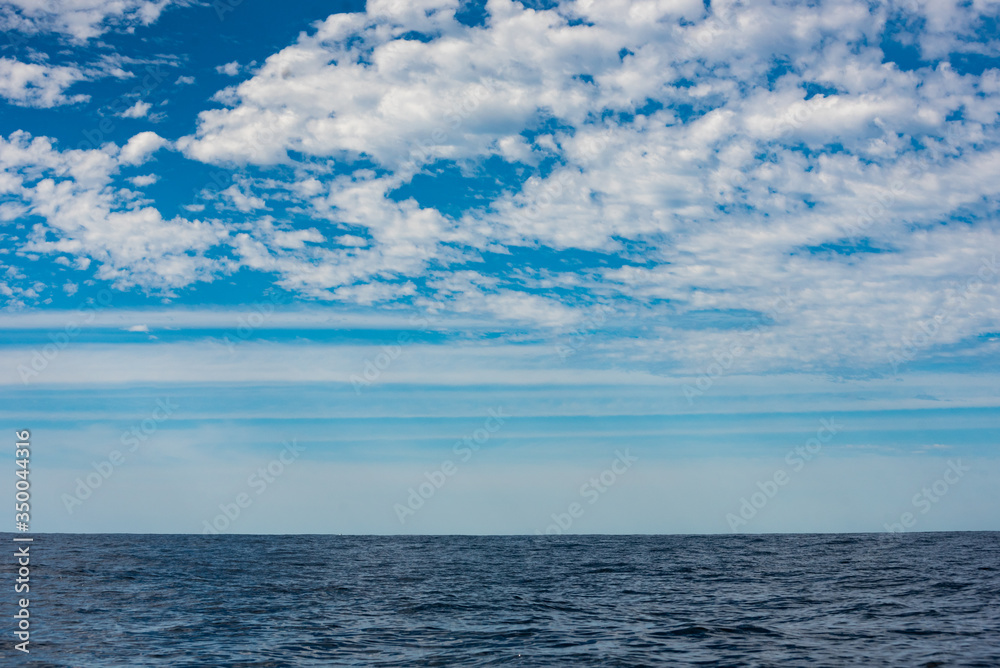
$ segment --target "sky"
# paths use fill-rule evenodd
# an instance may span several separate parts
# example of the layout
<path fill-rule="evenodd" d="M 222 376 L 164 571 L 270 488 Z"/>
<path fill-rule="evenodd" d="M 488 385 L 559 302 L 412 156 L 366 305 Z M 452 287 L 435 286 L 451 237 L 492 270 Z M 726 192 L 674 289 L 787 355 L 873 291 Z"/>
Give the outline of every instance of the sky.
<path fill-rule="evenodd" d="M 431 534 L 661 533 L 1000 530 L 1000 266 L 1000 125 L 1000 2 L 707 2 L 688 0 L 265 2 L 258 0 L 9 0 L 0 11 L 0 410 L 11 444 L 16 430 L 31 430 L 32 530 L 47 532 Z"/>

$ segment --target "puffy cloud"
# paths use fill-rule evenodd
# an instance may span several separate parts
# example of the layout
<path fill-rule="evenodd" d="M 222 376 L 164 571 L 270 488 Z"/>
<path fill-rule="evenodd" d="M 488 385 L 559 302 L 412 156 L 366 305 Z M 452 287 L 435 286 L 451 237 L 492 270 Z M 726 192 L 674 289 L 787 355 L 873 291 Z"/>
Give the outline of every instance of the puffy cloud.
<path fill-rule="evenodd" d="M 285 161 L 288 148 L 312 155 L 367 154 L 386 165 L 397 166 L 412 156 L 421 164 L 434 157 L 469 158 L 488 151 L 499 129 L 515 133 L 537 117 L 537 91 L 523 88 L 526 79 L 537 78 L 545 60 L 534 67 L 515 68 L 503 44 L 479 44 L 473 33 L 427 42 L 392 38 L 413 28 L 401 25 L 383 25 L 358 15 L 334 15 L 321 25 L 317 32 L 269 58 L 254 77 L 235 88 L 230 95 L 240 103 L 236 108 L 202 112 L 198 135 L 180 142 L 190 156 L 209 161 L 235 160 L 262 163 Z M 429 29 L 442 24 L 455 26 L 435 12 L 427 20 Z M 373 49 L 371 67 L 359 61 L 363 50 Z M 559 91 L 554 90 L 547 96 L 553 104 L 560 104 Z"/>
<path fill-rule="evenodd" d="M 553 329 L 579 327 L 587 305 L 611 303 L 624 326 L 640 316 L 648 327 L 642 336 L 594 343 L 618 361 L 697 371 L 728 347 L 745 323 L 765 323 L 741 364 L 762 369 L 833 369 L 858 364 L 878 366 L 907 346 L 921 322 L 935 330 L 930 346 L 972 345 L 1000 316 L 995 277 L 971 291 L 960 287 L 992 261 L 986 251 L 997 246 L 1000 86 L 998 70 L 970 71 L 946 59 L 953 52 L 995 54 L 998 40 L 982 29 L 996 12 L 996 2 L 869 5 L 859 1 L 735 3 L 680 0 L 575 0 L 540 11 L 509 0 L 489 0 L 484 24 L 467 26 L 456 20 L 457 0 L 370 1 L 365 13 L 333 15 L 261 64 L 248 79 L 215 94 L 222 107 L 201 112 L 195 133 L 171 143 L 191 159 L 224 166 L 253 165 L 273 178 L 240 178 L 220 192 L 216 208 L 223 217 L 236 211 L 230 263 L 189 265 L 153 232 L 178 228 L 199 254 L 225 236 L 220 223 L 163 220 L 149 207 L 117 211 L 101 194 L 120 165 L 139 164 L 168 142 L 151 132 L 134 136 L 120 152 L 87 152 L 88 169 L 73 175 L 97 207 L 143 226 L 150 244 L 141 251 L 105 255 L 125 277 L 126 266 L 140 267 L 132 280 L 175 284 L 239 266 L 276 274 L 281 285 L 307 296 L 366 304 L 406 300 L 440 311 L 476 312 Z M 25 157 L 19 172 L 52 169 L 46 147 L 35 140 L 8 150 Z M 926 61 L 900 66 L 879 45 L 912 36 Z M 449 207 L 420 186 L 439 180 L 437 191 L 482 190 L 470 205 Z M 144 255 L 172 257 L 181 267 L 168 282 L 143 264 Z M 311 220 L 302 226 L 283 219 L 278 203 Z M 568 259 L 568 269 L 532 257 Z M 507 254 L 512 261 L 498 265 L 486 256 Z M 39 236 L 32 248 L 52 250 Z M 238 62 L 219 69 L 238 75 Z"/>
<path fill-rule="evenodd" d="M 110 28 L 130 29 L 137 25 L 148 25 L 156 21 L 162 11 L 175 0 L 63 0 L 49 0 L 45 2 L 34 0 L 8 0 L 0 11 L 0 25 L 6 30 L 12 29 L 27 32 L 56 32 L 65 34 L 78 41 L 84 41 L 98 36 Z"/>
<path fill-rule="evenodd" d="M 80 268 L 86 269 L 92 259 L 98 261 L 96 276 L 113 282 L 119 287 L 139 286 L 163 292 L 186 286 L 197 280 L 210 280 L 226 269 L 225 263 L 204 257 L 208 249 L 226 242 L 230 233 L 218 222 L 176 218 L 165 220 L 158 210 L 135 200 L 127 189 L 116 189 L 111 183 L 120 166 L 140 163 L 153 151 L 167 143 L 152 132 L 136 134 L 120 151 L 112 143 L 99 150 L 58 151 L 48 139 L 18 132 L 5 139 L 0 136 L 0 165 L 3 169 L 0 181 L 4 193 L 20 202 L 25 215 L 39 216 L 46 222 L 33 227 L 21 252 L 68 255 L 81 259 Z"/>
<path fill-rule="evenodd" d="M 146 116 L 151 107 L 150 103 L 139 100 L 132 106 L 122 112 L 119 116 L 126 118 L 141 118 Z"/>
<path fill-rule="evenodd" d="M 237 61 L 233 61 L 215 68 L 218 73 L 230 76 L 235 76 L 239 74 L 241 70 L 240 64 Z"/>
<path fill-rule="evenodd" d="M 160 178 L 154 174 L 150 174 L 146 175 L 142 175 L 129 178 L 129 182 L 138 187 L 142 187 L 150 185 L 157 182 Z"/>
<path fill-rule="evenodd" d="M 153 153 L 162 148 L 169 146 L 170 142 L 151 131 L 146 131 L 134 135 L 122 148 L 118 156 L 121 163 L 131 165 L 135 165 L 142 164 Z"/>
<path fill-rule="evenodd" d="M 566 2 L 548 11 L 528 10 L 518 3 L 490 0 L 486 26 L 464 27 L 454 20 L 455 3 L 371 3 L 366 14 L 335 15 L 265 62 L 253 78 L 225 92 L 229 108 L 202 113 L 197 134 L 177 142 L 189 156 L 209 162 L 288 163 L 296 155 L 374 160 L 386 175 L 333 178 L 326 193 L 304 183 L 294 190 L 322 216 L 367 228 L 388 272 L 412 276 L 442 259 L 442 243 L 481 249 L 522 246 L 618 252 L 625 262 L 619 269 L 599 269 L 593 288 L 613 298 L 660 304 L 659 315 L 737 311 L 770 312 L 779 286 L 790 305 L 757 345 L 760 363 L 837 366 L 847 355 L 874 364 L 899 348 L 915 322 L 934 313 L 942 298 L 940 286 L 979 269 L 978 249 L 994 247 L 997 233 L 988 212 L 997 194 L 996 118 L 1000 107 L 995 73 L 959 74 L 945 62 L 911 71 L 897 68 L 875 44 L 901 10 L 844 0 L 816 5 L 713 3 L 710 14 L 697 2 Z M 427 208 L 391 202 L 388 193 L 437 160 L 474 164 L 491 157 L 532 166 L 551 158 L 559 164 L 455 220 Z M 442 308 L 514 314 L 552 325 L 579 319 L 552 297 L 522 292 L 543 275 L 527 267 L 514 286 L 470 270 L 431 272 L 432 303 Z M 960 341 L 986 328 L 998 313 L 995 283 L 968 299 L 937 336 L 940 344 Z M 664 327 L 659 332 L 673 343 L 655 354 L 682 364 L 702 364 L 731 334 Z M 927 44 L 950 31 L 965 34 L 987 7 L 950 6 L 945 11 L 921 3 L 911 18 L 928 17 Z M 972 225 L 941 225 L 961 211 Z M 627 354 L 644 360 L 654 348 L 640 345 Z M 946 252 L 949 261 L 929 262 L 930 249 Z M 866 343 L 845 353 L 851 339 Z"/>
<path fill-rule="evenodd" d="M 233 184 L 221 192 L 222 197 L 228 200 L 238 211 L 246 213 L 258 209 L 265 209 L 265 201 L 259 197 L 252 195 L 249 191 L 249 185 L 246 181 L 239 184 Z"/>
<path fill-rule="evenodd" d="M 906 23 L 911 25 L 919 21 L 924 29 L 914 35 L 924 57 L 930 59 L 943 57 L 956 52 L 970 52 L 997 57 L 1000 53 L 994 32 L 992 41 L 982 40 L 982 33 L 988 34 L 1000 15 L 1000 4 L 994 0 L 974 0 L 970 2 L 961 2 L 957 0 L 899 0 L 891 4 Z"/>
<path fill-rule="evenodd" d="M 58 253 L 88 256 L 100 262 L 96 275 L 123 288 L 136 285 L 162 291 L 183 287 L 199 280 L 210 280 L 220 268 L 218 263 L 205 258 L 204 253 L 225 240 L 229 233 L 216 223 L 178 218 L 165 220 L 155 208 L 143 207 L 121 210 L 112 192 L 81 191 L 71 183 L 44 179 L 29 191 L 31 212 L 46 219 L 49 228 L 36 228 L 24 250 L 29 252 Z M 59 238 L 50 241 L 47 232 L 54 232 Z"/>
<path fill-rule="evenodd" d="M 87 78 L 83 71 L 74 66 L 54 66 L 43 64 L 22 62 L 18 60 L 4 57 L 0 59 L 0 95 L 9 102 L 19 106 L 47 108 L 62 105 L 79 103 L 88 100 L 89 96 L 80 94 L 67 96 L 65 90 L 75 83 Z"/>

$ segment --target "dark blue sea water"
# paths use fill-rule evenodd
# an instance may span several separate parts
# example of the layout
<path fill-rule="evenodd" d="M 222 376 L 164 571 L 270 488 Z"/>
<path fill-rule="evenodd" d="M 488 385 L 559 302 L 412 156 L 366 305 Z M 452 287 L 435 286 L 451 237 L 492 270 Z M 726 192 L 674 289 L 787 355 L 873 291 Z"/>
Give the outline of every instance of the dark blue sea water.
<path fill-rule="evenodd" d="M 32 546 L 32 652 L 27 662 L 12 651 L 12 627 L 7 626 L 2 654 L 3 665 L 105 666 L 392 666 L 507 665 L 530 666 L 1000 666 L 1000 533 L 935 533 L 906 535 L 893 539 L 872 535 L 453 537 L 38 535 Z M 14 604 L 8 594 L 3 618 Z M 11 583 L 14 565 L 4 567 Z"/>

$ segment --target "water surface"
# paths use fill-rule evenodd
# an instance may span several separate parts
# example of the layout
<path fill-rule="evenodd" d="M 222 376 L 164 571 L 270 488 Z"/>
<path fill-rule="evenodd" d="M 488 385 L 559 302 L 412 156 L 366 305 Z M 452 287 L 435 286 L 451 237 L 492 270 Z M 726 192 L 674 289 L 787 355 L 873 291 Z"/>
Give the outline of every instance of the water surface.
<path fill-rule="evenodd" d="M 1000 666 L 1000 532 L 907 534 L 895 539 L 872 535 L 444 537 L 37 535 L 32 548 L 32 658 L 38 665 L 109 666 L 461 665 L 584 666 L 700 665 L 757 666 L 792 665 Z"/>

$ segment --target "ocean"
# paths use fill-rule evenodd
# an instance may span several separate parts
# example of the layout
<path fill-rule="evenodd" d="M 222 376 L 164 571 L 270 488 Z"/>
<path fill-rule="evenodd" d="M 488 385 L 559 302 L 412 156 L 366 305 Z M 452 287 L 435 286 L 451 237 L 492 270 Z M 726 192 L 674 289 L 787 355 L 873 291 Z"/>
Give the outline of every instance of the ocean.
<path fill-rule="evenodd" d="M 1000 666 L 1000 532 L 961 533 L 682 536 L 415 537 L 194 535 L 35 535 L 31 546 L 31 655 L 12 651 L 13 633 L 5 633 L 4 665 L 87 666 L 498 666 Z M 9 592 L 4 603 L 13 611 L 14 597 Z"/>

